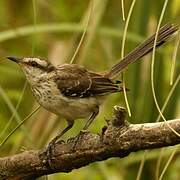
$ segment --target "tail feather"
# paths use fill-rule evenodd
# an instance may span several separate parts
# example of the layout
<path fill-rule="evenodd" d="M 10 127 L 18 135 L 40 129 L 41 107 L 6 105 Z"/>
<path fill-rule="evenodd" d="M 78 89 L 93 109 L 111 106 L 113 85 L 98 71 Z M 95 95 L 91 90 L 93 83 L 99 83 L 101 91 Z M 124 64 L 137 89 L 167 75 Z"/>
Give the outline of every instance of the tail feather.
<path fill-rule="evenodd" d="M 153 50 L 155 38 L 156 37 L 156 33 L 149 38 L 141 44 L 138 46 L 132 51 L 124 57 L 121 61 L 114 65 L 111 69 L 105 76 L 111 79 L 112 79 L 115 77 L 130 64 L 133 63 Z M 158 47 L 165 43 L 178 29 L 178 27 L 173 25 L 174 24 L 167 24 L 160 28 L 160 29 L 158 33 L 156 45 L 156 47 Z"/>

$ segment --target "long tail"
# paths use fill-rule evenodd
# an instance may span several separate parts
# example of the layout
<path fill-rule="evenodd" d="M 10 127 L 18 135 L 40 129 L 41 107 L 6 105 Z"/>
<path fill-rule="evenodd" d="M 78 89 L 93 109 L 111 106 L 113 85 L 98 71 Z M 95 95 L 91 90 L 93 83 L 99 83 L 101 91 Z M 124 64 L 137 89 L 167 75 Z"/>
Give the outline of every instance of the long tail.
<path fill-rule="evenodd" d="M 129 64 L 133 63 L 153 50 L 156 33 L 153 35 L 138 46 L 132 51 L 128 54 L 120 61 L 111 68 L 111 69 L 105 76 L 111 79 L 115 78 L 120 72 L 126 68 Z M 156 47 L 158 47 L 165 43 L 172 35 L 173 34 L 178 30 L 178 27 L 173 25 L 174 24 L 167 24 L 160 28 L 160 29 L 158 33 L 156 45 Z"/>

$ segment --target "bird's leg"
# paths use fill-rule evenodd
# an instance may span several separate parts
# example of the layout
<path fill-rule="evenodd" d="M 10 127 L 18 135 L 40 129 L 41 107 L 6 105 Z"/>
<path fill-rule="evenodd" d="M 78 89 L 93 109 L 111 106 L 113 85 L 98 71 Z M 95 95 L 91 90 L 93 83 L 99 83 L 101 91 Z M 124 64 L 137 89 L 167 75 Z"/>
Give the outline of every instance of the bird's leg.
<path fill-rule="evenodd" d="M 85 125 L 81 131 L 82 131 L 85 130 L 83 131 L 87 130 L 97 115 L 98 115 L 99 111 L 99 107 L 97 108 L 95 109 L 97 110 L 95 110 L 87 121 Z"/>
<path fill-rule="evenodd" d="M 57 136 L 50 141 L 47 147 L 46 152 L 47 157 L 49 165 L 51 166 L 51 156 L 54 149 L 54 145 L 59 142 L 61 141 L 59 139 L 69 130 L 73 127 L 74 121 L 75 120 L 67 120 L 68 125 L 67 126 L 67 127 L 60 132 L 59 132 Z"/>
<path fill-rule="evenodd" d="M 87 121 L 85 125 L 81 131 L 80 132 L 75 139 L 75 141 L 72 149 L 74 150 L 80 138 L 82 133 L 87 130 L 92 123 L 94 119 L 95 119 L 99 112 L 99 107 L 97 107 L 94 111 L 90 117 Z"/>

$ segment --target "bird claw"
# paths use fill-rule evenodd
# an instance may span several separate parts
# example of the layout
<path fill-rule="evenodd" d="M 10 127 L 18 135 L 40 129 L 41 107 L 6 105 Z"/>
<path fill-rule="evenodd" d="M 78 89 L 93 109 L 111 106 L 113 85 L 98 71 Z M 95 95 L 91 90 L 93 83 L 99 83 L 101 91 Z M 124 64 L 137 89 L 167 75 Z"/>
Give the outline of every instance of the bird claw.
<path fill-rule="evenodd" d="M 80 141 L 82 135 L 86 133 L 88 131 L 86 130 L 81 130 L 77 136 L 70 138 L 67 140 L 67 143 L 73 143 L 72 150 L 73 151 L 75 151 L 75 149 L 78 143 L 78 141 Z"/>
<path fill-rule="evenodd" d="M 59 144 L 64 144 L 66 142 L 64 140 L 60 140 L 55 143 Z"/>
<path fill-rule="evenodd" d="M 54 153 L 56 141 L 52 140 L 53 141 L 50 141 L 45 151 L 46 152 L 47 162 L 50 168 L 52 168 L 51 162 L 53 158 L 52 157 L 54 156 L 52 156 Z"/>
<path fill-rule="evenodd" d="M 73 140 L 75 140 L 77 136 L 76 137 L 72 137 L 68 139 L 67 138 L 67 143 L 71 143 L 75 141 Z"/>
<path fill-rule="evenodd" d="M 85 133 L 89 131 L 86 130 L 80 130 L 79 134 L 77 136 L 69 138 L 67 141 L 67 143 L 71 143 L 75 142 L 78 143 L 75 141 L 78 141 L 79 140 L 81 135 L 85 134 Z"/>

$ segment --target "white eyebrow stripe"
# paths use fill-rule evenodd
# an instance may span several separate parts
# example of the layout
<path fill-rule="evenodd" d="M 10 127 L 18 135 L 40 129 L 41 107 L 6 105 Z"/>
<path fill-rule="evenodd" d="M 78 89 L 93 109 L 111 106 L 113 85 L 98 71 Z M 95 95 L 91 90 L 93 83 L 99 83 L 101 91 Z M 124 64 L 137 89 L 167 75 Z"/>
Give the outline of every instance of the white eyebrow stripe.
<path fill-rule="evenodd" d="M 24 62 L 28 62 L 27 63 L 31 61 L 31 62 L 34 61 L 38 63 L 36 64 L 39 64 L 41 66 L 46 67 L 48 64 L 49 63 L 44 60 L 42 60 L 38 58 L 24 58 Z"/>

